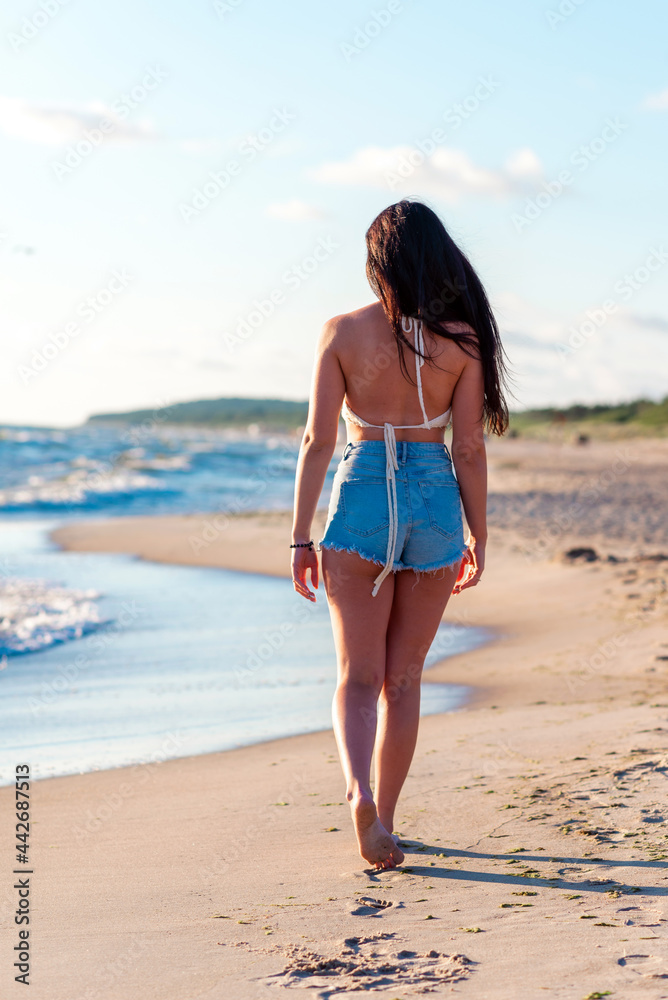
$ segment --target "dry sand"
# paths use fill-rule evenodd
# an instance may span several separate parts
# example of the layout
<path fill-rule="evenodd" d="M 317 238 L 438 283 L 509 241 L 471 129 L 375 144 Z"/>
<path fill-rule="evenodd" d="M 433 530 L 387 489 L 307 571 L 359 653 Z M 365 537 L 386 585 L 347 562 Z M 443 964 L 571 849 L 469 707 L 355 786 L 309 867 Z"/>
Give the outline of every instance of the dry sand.
<path fill-rule="evenodd" d="M 155 765 L 45 780 L 34 786 L 33 999 L 162 998 L 168 1000 L 276 997 L 284 987 L 298 987 L 309 996 L 345 996 L 368 990 L 401 1000 L 425 992 L 475 998 L 595 997 L 668 997 L 668 695 L 665 682 L 668 652 L 665 542 L 659 532 L 644 542 L 653 514 L 652 490 L 666 488 L 655 453 L 647 452 L 604 486 L 599 479 L 614 460 L 611 450 L 561 448 L 551 456 L 521 442 L 507 442 L 492 451 L 492 497 L 525 499 L 525 517 L 492 531 L 488 568 L 482 586 L 452 599 L 445 618 L 497 630 L 497 642 L 432 668 L 431 679 L 474 685 L 474 698 L 458 712 L 423 718 L 415 760 L 397 813 L 407 857 L 404 867 L 387 873 L 364 870 L 352 837 L 333 735 L 327 732 Z M 289 519 L 279 513 L 222 519 L 198 553 L 192 543 L 212 517 L 134 519 L 66 527 L 55 534 L 58 542 L 72 548 L 135 552 L 148 558 L 284 573 Z M 536 532 L 533 511 L 583 470 L 601 489 L 555 532 Z M 3 996 L 21 995 L 10 977 L 14 894 L 5 875 Z M 593 545 L 602 558 L 592 562 L 562 559 L 570 544 Z M 5 823 L 2 845 L 5 874 L 13 867 L 9 823 Z M 594 508 L 602 503 L 619 528 L 611 531 Z M 12 790 L 0 789 L 4 817 Z M 546 520 L 561 516 L 553 504 Z"/>

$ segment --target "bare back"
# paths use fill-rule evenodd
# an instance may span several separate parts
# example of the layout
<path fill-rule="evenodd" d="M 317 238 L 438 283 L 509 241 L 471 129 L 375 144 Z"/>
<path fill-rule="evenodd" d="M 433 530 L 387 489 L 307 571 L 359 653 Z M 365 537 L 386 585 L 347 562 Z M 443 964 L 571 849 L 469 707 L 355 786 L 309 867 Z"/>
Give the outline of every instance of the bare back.
<path fill-rule="evenodd" d="M 415 385 L 415 356 L 409 347 L 403 349 L 411 384 L 401 372 L 397 345 L 393 331 L 379 302 L 336 318 L 336 330 L 332 343 L 344 376 L 347 401 L 351 408 L 368 422 L 381 425 L 388 421 L 394 425 L 421 424 L 423 420 Z M 421 371 L 423 395 L 427 412 L 432 419 L 445 412 L 451 405 L 454 389 L 467 361 L 467 354 L 454 342 L 433 335 L 423 327 L 426 351 L 434 358 L 435 364 L 424 363 Z M 401 429 L 397 425 L 396 434 L 397 440 L 443 441 L 444 427 L 437 427 L 416 431 L 409 428 Z M 348 424 L 349 440 L 383 440 L 383 428 L 369 428 Z M 453 325 L 453 330 L 468 329 L 464 324 Z M 414 341 L 409 333 L 407 340 Z"/>

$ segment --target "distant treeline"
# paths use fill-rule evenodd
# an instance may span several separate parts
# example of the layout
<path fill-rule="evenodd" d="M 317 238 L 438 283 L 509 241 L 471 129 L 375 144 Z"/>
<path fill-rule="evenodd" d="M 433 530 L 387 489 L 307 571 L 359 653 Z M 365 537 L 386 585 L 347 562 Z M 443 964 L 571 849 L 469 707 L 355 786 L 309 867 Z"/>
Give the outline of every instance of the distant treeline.
<path fill-rule="evenodd" d="M 305 425 L 309 403 L 305 401 L 270 399 L 237 398 L 233 397 L 172 404 L 166 407 L 117 413 L 97 414 L 90 416 L 87 423 L 141 423 L 150 421 L 156 424 L 182 424 L 240 428 L 256 423 L 260 429 L 292 429 Z M 649 428 L 668 426 L 668 396 L 658 403 L 643 399 L 617 405 L 598 404 L 591 406 L 577 404 L 564 408 L 553 407 L 511 413 L 510 426 L 517 430 L 536 424 L 558 424 L 587 422 L 621 424 L 637 424 Z"/>
<path fill-rule="evenodd" d="M 309 405 L 306 401 L 242 398 L 229 397 L 220 399 L 175 403 L 165 407 L 116 413 L 94 414 L 88 418 L 88 423 L 143 423 L 149 420 L 157 424 L 181 424 L 235 427 L 245 427 L 250 424 L 257 424 L 263 427 L 282 427 L 293 428 L 305 424 Z"/>
<path fill-rule="evenodd" d="M 549 423 L 554 424 L 590 422 L 597 424 L 637 424 L 647 428 L 656 428 L 668 425 L 668 396 L 659 403 L 643 399 L 615 405 L 600 404 L 589 406 L 582 404 L 574 404 L 565 408 L 550 408 L 529 410 L 511 414 L 510 426 L 520 430 L 524 426 Z"/>

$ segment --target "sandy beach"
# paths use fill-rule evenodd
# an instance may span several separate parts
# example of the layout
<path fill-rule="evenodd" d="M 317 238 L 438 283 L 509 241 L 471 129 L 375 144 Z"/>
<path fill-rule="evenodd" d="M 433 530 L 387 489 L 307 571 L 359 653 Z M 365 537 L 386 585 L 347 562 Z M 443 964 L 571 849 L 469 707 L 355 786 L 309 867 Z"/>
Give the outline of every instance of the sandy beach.
<path fill-rule="evenodd" d="M 453 713 L 423 718 L 414 764 L 399 805 L 397 826 L 406 855 L 405 865 L 387 873 L 365 870 L 356 850 L 333 735 L 328 731 L 202 756 L 41 781 L 33 788 L 32 996 L 40 1000 L 252 998 L 276 996 L 279 988 L 298 987 L 313 997 L 348 996 L 367 989 L 397 1000 L 426 992 L 475 998 L 668 997 L 668 690 L 666 467 L 668 441 L 597 442 L 587 446 L 505 441 L 491 447 L 489 564 L 482 585 L 451 600 L 445 620 L 490 628 L 498 636 L 492 644 L 442 662 L 429 672 L 429 679 L 473 686 L 469 704 Z M 74 551 L 131 552 L 146 559 L 287 575 L 289 514 L 273 513 L 132 518 L 72 523 L 54 533 L 55 542 Z M 16 894 L 6 874 L 2 902 L 7 956 L 13 945 Z M 5 873 L 14 866 L 8 820 L 1 854 Z M 5 958 L 3 996 L 20 995 Z M 9 816 L 14 789 L 1 788 L 2 815 Z"/>

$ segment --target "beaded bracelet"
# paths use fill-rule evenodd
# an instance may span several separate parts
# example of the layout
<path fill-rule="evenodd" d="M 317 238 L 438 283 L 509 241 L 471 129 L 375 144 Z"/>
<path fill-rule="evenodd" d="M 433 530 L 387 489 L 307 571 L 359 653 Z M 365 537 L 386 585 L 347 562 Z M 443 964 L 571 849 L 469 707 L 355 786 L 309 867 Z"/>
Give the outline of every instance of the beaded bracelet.
<path fill-rule="evenodd" d="M 292 543 L 289 548 L 304 547 L 310 548 L 308 550 L 313 550 L 314 541 L 310 540 L 309 542 L 305 543 Z"/>

